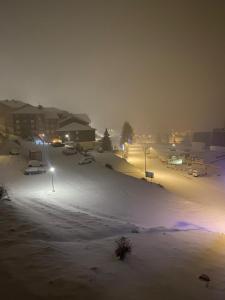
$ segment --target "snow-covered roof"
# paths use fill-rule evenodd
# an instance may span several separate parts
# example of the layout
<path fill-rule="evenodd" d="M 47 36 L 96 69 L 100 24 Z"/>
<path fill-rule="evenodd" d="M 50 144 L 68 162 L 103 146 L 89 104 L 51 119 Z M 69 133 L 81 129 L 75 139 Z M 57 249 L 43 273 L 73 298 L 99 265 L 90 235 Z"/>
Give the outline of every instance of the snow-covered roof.
<path fill-rule="evenodd" d="M 93 130 L 95 129 L 87 125 L 83 125 L 75 122 L 72 123 L 71 123 L 62 127 L 57 130 L 59 132 L 65 132 L 80 131 Z"/>
<path fill-rule="evenodd" d="M 58 114 L 67 114 L 65 115 L 69 114 L 67 111 L 53 107 L 44 107 L 45 112 L 46 111 L 49 111 L 54 112 Z"/>
<path fill-rule="evenodd" d="M 44 108 L 43 111 L 44 115 L 46 119 L 59 119 L 59 117 L 57 111 L 52 110 L 54 111 L 52 111 Z"/>
<path fill-rule="evenodd" d="M 1 103 L 8 107 L 12 109 L 17 109 L 21 108 L 26 105 L 30 105 L 28 104 L 27 104 L 21 101 L 12 99 L 13 100 L 9 100 L 8 99 L 4 100 L 1 100 L 0 103 Z"/>
<path fill-rule="evenodd" d="M 14 114 L 43 114 L 44 112 L 43 110 L 37 107 L 31 106 L 27 106 L 25 107 L 24 107 L 15 111 Z"/>
<path fill-rule="evenodd" d="M 87 114 L 67 114 L 69 115 L 64 115 L 66 116 L 59 121 L 62 123 L 68 120 L 75 121 L 75 123 L 77 119 L 79 122 L 79 120 L 83 123 L 89 124 L 91 121 Z"/>
<path fill-rule="evenodd" d="M 87 123 L 90 123 L 91 121 L 88 115 L 83 113 L 81 114 L 73 114 L 74 117 L 79 119 Z"/>

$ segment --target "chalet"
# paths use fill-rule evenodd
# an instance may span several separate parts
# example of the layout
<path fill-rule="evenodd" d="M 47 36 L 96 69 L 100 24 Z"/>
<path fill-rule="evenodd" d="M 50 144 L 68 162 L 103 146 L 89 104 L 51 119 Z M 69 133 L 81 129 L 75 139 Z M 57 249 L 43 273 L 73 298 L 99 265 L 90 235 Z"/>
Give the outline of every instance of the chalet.
<path fill-rule="evenodd" d="M 23 138 L 45 134 L 46 138 L 50 140 L 60 135 L 65 141 L 65 135 L 70 135 L 71 140 L 83 142 L 95 141 L 95 129 L 89 125 L 91 121 L 86 114 L 74 114 L 53 107 L 33 106 L 17 100 L 5 100 L 0 102 L 0 131 L 4 134 L 11 133 L 23 137 Z"/>
<path fill-rule="evenodd" d="M 95 129 L 88 125 L 78 124 L 80 123 L 74 122 L 73 122 L 58 129 L 57 132 L 58 134 L 61 138 L 63 140 L 69 139 L 70 141 L 79 142 L 91 142 L 95 141 Z"/>
<path fill-rule="evenodd" d="M 62 127 L 72 123 L 76 123 L 84 125 L 89 125 L 91 121 L 90 121 L 89 117 L 85 114 L 67 114 L 66 116 L 60 119 L 59 123 L 59 127 Z"/>

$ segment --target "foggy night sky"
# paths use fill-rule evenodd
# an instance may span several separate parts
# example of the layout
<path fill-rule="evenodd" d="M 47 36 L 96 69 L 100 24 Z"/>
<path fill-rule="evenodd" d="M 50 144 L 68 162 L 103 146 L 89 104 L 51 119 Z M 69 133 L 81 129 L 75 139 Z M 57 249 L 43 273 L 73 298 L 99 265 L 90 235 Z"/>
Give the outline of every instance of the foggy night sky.
<path fill-rule="evenodd" d="M 169 128 L 180 129 L 211 129 L 211 127 L 223 127 L 225 119 L 225 0 L 147 0 L 79 0 L 4 0 L 0 0 L 0 99 L 12 98 L 24 100 L 31 103 L 58 107 L 77 112 L 85 112 L 89 114 L 96 128 L 119 128 L 126 119 L 139 131 L 156 131 Z"/>

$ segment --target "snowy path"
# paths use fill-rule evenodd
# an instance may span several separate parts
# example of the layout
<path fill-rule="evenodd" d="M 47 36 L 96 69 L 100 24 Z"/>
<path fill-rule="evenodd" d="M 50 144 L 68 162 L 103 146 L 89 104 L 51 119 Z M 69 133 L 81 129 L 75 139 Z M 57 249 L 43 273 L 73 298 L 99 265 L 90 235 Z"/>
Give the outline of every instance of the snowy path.
<path fill-rule="evenodd" d="M 196 214 L 196 223 L 200 226 L 207 227 L 209 230 L 225 232 L 225 193 L 224 178 L 223 176 L 219 177 L 215 176 L 211 177 L 203 177 L 195 178 L 184 173 L 168 168 L 156 158 L 150 159 L 147 155 L 147 168 L 153 171 L 155 176 L 154 182 L 157 182 L 163 185 L 166 189 L 179 197 L 188 203 L 189 203 L 189 207 L 193 207 L 193 210 Z M 132 164 L 140 170 L 144 170 L 144 154 L 142 145 L 138 144 L 134 145 L 130 145 L 129 152 L 128 162 Z M 152 153 L 157 151 L 153 148 Z M 199 211 L 196 210 L 200 207 Z"/>

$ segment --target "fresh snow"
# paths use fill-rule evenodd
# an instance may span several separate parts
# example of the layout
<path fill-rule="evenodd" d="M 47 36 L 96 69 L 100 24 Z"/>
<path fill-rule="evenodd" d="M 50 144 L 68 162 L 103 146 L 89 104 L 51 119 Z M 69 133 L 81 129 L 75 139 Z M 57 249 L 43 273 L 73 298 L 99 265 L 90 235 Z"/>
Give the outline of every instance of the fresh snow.
<path fill-rule="evenodd" d="M 198 201 L 186 192 L 182 194 L 169 187 L 163 188 L 156 184 L 148 183 L 142 180 L 142 172 L 124 160 L 114 156 L 110 153 L 93 153 L 97 162 L 87 165 L 77 165 L 82 155 L 66 156 L 62 154 L 62 148 L 53 148 L 47 145 L 39 147 L 46 150 L 47 166 L 55 166 L 54 181 L 56 192 L 52 192 L 51 173 L 29 176 L 22 175 L 28 160 L 28 150 L 31 146 L 30 142 L 22 143 L 20 156 L 9 156 L 5 150 L 0 157 L 0 182 L 5 185 L 12 201 L 0 201 L 0 277 L 4 286 L 5 299 L 20 299 L 90 299 L 220 299 L 224 299 L 224 272 L 225 238 L 223 233 L 224 226 L 223 199 L 216 199 L 216 205 L 212 205 L 208 196 L 206 202 Z M 123 235 L 129 237 L 133 245 L 133 252 L 123 263 L 114 257 L 115 239 Z M 197 277 L 202 273 L 208 274 L 212 280 L 208 289 Z M 135 158 L 141 162 L 140 153 L 135 153 Z M 105 163 L 110 163 L 114 170 L 105 167 Z M 202 180 L 195 182 L 194 186 L 202 185 Z M 184 181 L 172 175 L 180 184 Z M 9 288 L 15 285 L 15 289 Z"/>

